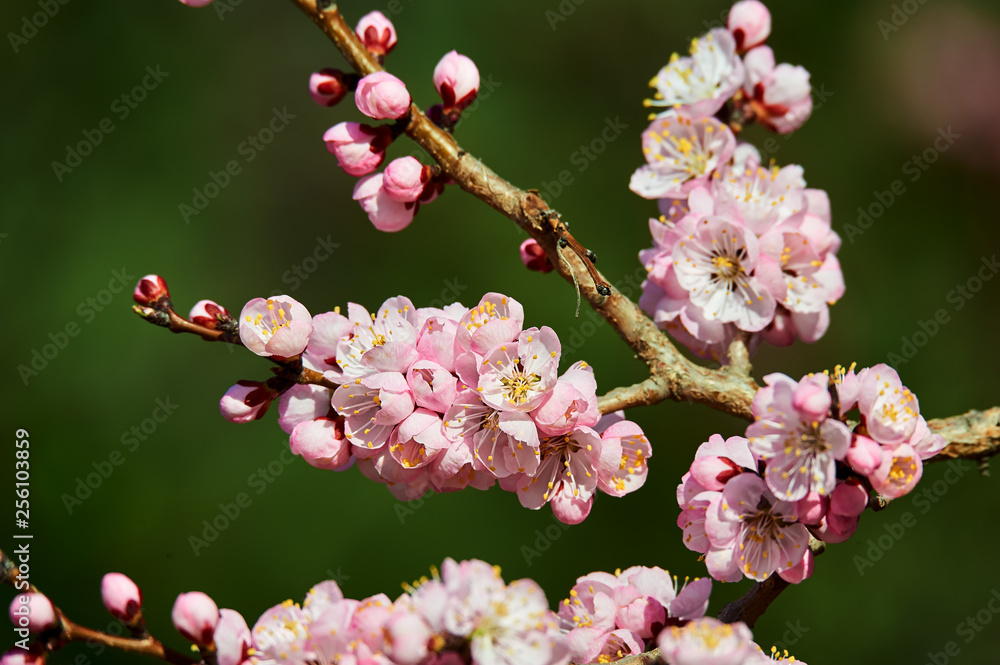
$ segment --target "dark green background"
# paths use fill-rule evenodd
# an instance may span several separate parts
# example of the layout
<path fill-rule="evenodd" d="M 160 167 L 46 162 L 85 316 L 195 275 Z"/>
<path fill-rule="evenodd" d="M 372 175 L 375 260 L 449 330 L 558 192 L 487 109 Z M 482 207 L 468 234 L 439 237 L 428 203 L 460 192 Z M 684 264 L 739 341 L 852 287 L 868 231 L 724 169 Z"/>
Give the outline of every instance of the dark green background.
<path fill-rule="evenodd" d="M 408 230 L 395 236 L 376 232 L 350 197 L 354 179 L 343 174 L 320 140 L 326 127 L 361 117 L 349 100 L 334 110 L 313 105 L 306 88 L 311 70 L 343 64 L 330 42 L 290 3 L 245 1 L 228 14 L 178 3 L 73 0 L 15 54 L 6 43 L 1 263 L 5 292 L 5 428 L 29 428 L 32 442 L 32 579 L 75 619 L 93 626 L 107 626 L 97 587 L 103 572 L 125 571 L 143 587 L 151 629 L 176 648 L 186 648 L 169 624 L 175 594 L 199 588 L 253 621 L 261 611 L 335 572 L 352 598 L 383 591 L 391 595 L 445 557 L 478 557 L 502 566 L 506 579 L 532 576 L 557 602 L 580 574 L 638 564 L 663 566 L 680 575 L 704 575 L 704 567 L 681 544 L 674 490 L 697 445 L 714 432 L 741 434 L 745 424 L 701 406 L 668 403 L 629 414 L 646 429 L 655 451 L 646 488 L 621 500 L 600 496 L 588 521 L 563 532 L 529 567 L 521 550 L 554 523 L 549 509 L 531 513 L 499 489 L 431 497 L 419 508 L 403 505 L 357 472 L 320 472 L 297 459 L 258 495 L 248 477 L 278 458 L 287 441 L 273 419 L 237 427 L 219 417 L 216 400 L 237 379 L 266 377 L 267 362 L 148 326 L 132 314 L 127 290 L 88 323 L 79 306 L 107 286 L 113 272 L 164 274 L 182 313 L 200 297 L 214 298 L 237 312 L 247 299 L 292 287 L 282 276 L 328 236 L 341 247 L 292 293 L 315 313 L 354 301 L 372 307 L 401 292 L 424 306 L 458 283 L 458 299 L 471 306 L 485 291 L 500 290 L 523 302 L 529 325 L 551 325 L 564 339 L 592 331 L 590 312 L 574 320 L 574 295 L 567 283 L 523 270 L 516 249 L 523 237 L 513 224 L 455 188 L 421 212 Z M 823 341 L 757 354 L 754 372 L 800 374 L 855 360 L 864 366 L 884 360 L 940 308 L 952 318 L 900 372 L 930 418 L 1000 404 L 996 378 L 999 283 L 990 282 L 958 312 L 946 295 L 1000 248 L 995 210 L 1000 160 L 991 135 L 954 101 L 948 85 L 965 85 L 971 100 L 996 98 L 1000 78 L 974 69 L 997 54 L 997 4 L 928 3 L 886 40 L 876 23 L 893 13 L 889 2 L 800 3 L 772 1 L 776 58 L 808 67 L 815 87 L 832 93 L 802 131 L 779 141 L 778 163 L 801 163 L 809 183 L 830 193 L 848 290 Z M 387 62 L 423 108 L 436 101 L 430 75 L 440 55 L 455 47 L 500 86 L 459 127 L 462 145 L 522 187 L 540 187 L 568 168 L 575 181 L 553 202 L 613 282 L 637 269 L 636 252 L 651 243 L 645 221 L 656 207 L 627 191 L 628 175 L 640 164 L 646 83 L 662 64 L 729 6 L 722 2 L 586 1 L 552 29 L 545 10 L 558 11 L 558 0 L 495 2 L 400 0 L 399 45 Z M 820 558 L 815 578 L 783 595 L 754 631 L 764 646 L 789 638 L 786 621 L 809 630 L 791 651 L 814 665 L 852 661 L 920 664 L 955 639 L 965 663 L 993 661 L 999 642 L 995 624 L 966 645 L 955 627 L 1000 589 L 994 519 L 997 483 L 970 472 L 924 515 L 908 498 L 884 513 L 866 515 L 856 536 Z M 594 365 L 601 391 L 643 379 L 644 367 L 604 325 L 562 363 L 584 358 Z M 177 209 L 233 158 L 243 171 L 188 225 Z M 188 540 L 241 491 L 253 502 L 209 547 L 195 556 Z M 853 559 L 908 510 L 918 523 L 862 577 Z M 116 129 L 60 183 L 50 165 L 108 116 Z M 913 184 L 901 169 L 950 123 L 962 138 Z M 124 463 L 69 515 L 61 497 L 117 449 Z M 71 321 L 81 332 L 26 386 L 16 370 Z M 861 237 L 847 243 L 845 228 L 897 178 L 907 190 Z M 246 164 L 237 147 L 284 107 L 296 117 L 254 161 Z M 124 121 L 110 109 L 115 99 L 141 82 L 147 64 L 170 74 Z M 617 116 L 628 129 L 581 173 L 571 155 Z M 180 406 L 135 452 L 127 452 L 120 437 L 150 416 L 159 397 Z M 18 0 L 0 8 L 0 28 L 13 32 L 38 5 Z M 132 662 L 78 645 L 52 658 L 66 664 L 77 651 L 93 662 Z M 955 16 L 967 18 L 949 36 L 962 57 L 947 59 L 937 40 Z M 715 585 L 712 612 L 750 585 Z M 341 4 L 350 22 L 383 2 Z M 6 507 L 0 544 L 9 549 L 13 506 Z M 924 486 L 943 476 L 944 466 L 927 469 Z M 1 468 L 12 468 L 13 446 L 6 444 Z M 962 25 L 976 26 L 978 41 L 965 38 Z"/>

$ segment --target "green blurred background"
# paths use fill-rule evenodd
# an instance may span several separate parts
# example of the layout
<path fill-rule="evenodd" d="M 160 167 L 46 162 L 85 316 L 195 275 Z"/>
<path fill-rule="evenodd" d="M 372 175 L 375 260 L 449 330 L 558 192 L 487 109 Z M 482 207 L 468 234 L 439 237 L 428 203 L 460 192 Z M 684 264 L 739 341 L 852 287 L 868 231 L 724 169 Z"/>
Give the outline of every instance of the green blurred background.
<path fill-rule="evenodd" d="M 354 179 L 343 174 L 320 140 L 327 126 L 361 117 L 349 100 L 333 110 L 312 104 L 306 89 L 311 70 L 344 64 L 332 45 L 291 3 L 242 1 L 193 11 L 174 0 L 77 2 L 66 4 L 25 42 L 10 43 L 3 59 L 6 88 L 0 269 L 9 296 L 4 427 L 29 429 L 32 446 L 31 578 L 78 622 L 106 627 L 97 585 L 105 571 L 124 571 L 142 585 L 151 629 L 176 648 L 186 648 L 169 624 L 175 594 L 198 588 L 253 620 L 266 608 L 334 575 L 352 598 L 398 590 L 446 557 L 477 557 L 502 566 L 506 579 L 532 576 L 556 603 L 582 573 L 656 564 L 680 575 L 704 575 L 703 565 L 681 544 L 674 490 L 697 445 L 714 432 L 741 434 L 745 424 L 701 406 L 669 403 L 632 412 L 655 446 L 645 488 L 621 500 L 602 495 L 584 525 L 558 530 L 549 510 L 527 511 L 500 489 L 430 497 L 420 505 L 404 505 L 354 470 L 341 475 L 279 460 L 288 443 L 272 416 L 251 425 L 230 425 L 218 415 L 217 400 L 236 379 L 266 377 L 268 365 L 253 356 L 148 326 L 130 312 L 132 280 L 152 271 L 167 277 L 178 310 L 209 297 L 237 312 L 249 298 L 284 290 L 318 313 L 351 300 L 372 307 L 401 292 L 420 305 L 457 299 L 471 306 L 487 291 L 500 290 L 523 302 L 529 325 L 549 325 L 578 348 L 564 355 L 563 366 L 583 357 L 594 365 L 601 391 L 643 379 L 644 367 L 588 310 L 575 321 L 573 289 L 557 278 L 524 271 L 516 249 L 523 236 L 513 224 L 456 188 L 422 210 L 410 228 L 397 235 L 378 234 L 350 197 Z M 996 211 L 1000 156 L 996 109 L 1000 101 L 1000 7 L 990 1 L 907 3 L 914 15 L 896 14 L 889 2 L 804 3 L 771 1 L 776 58 L 810 69 L 818 106 L 803 131 L 778 139 L 777 162 L 803 164 L 809 185 L 829 191 L 848 289 L 820 343 L 758 352 L 754 373 L 785 372 L 793 376 L 843 363 L 883 362 L 942 308 L 951 318 L 899 372 L 930 418 L 998 404 L 996 327 L 1000 280 L 990 281 L 960 308 L 948 294 L 1000 248 Z M 473 58 L 493 90 L 457 129 L 462 145 L 519 186 L 541 188 L 567 169 L 574 180 L 553 202 L 613 282 L 635 272 L 655 205 L 628 192 L 628 177 L 639 164 L 647 81 L 666 60 L 728 11 L 726 2 L 472 2 L 400 0 L 394 20 L 401 40 L 387 62 L 424 108 L 436 100 L 430 77 L 436 61 L 452 47 Z M 856 537 L 824 554 L 811 581 L 782 595 L 754 630 L 761 645 L 781 644 L 813 665 L 861 660 L 919 664 L 955 640 L 961 662 L 994 662 L 1000 634 L 992 624 L 967 643 L 957 624 L 984 609 L 1000 582 L 991 514 L 1000 492 L 965 463 L 968 473 L 924 512 L 908 498 L 881 514 L 866 514 Z M 233 159 L 243 170 L 188 224 L 178 209 Z M 907 511 L 917 524 L 860 576 L 856 558 Z M 52 165 L 107 117 L 115 127 L 61 182 Z M 863 233 L 847 241 L 849 224 L 898 178 L 907 190 Z M 253 501 L 197 556 L 190 542 L 242 491 Z M 903 168 L 949 125 L 961 136 L 914 183 Z M 572 155 L 617 118 L 628 128 L 583 170 Z M 295 116 L 249 163 L 239 146 L 267 125 L 276 108 Z M 36 376 L 18 373 L 68 323 L 80 330 Z M 53 656 L 53 663 L 126 663 L 135 659 L 76 645 Z M 169 74 L 124 119 L 117 99 L 143 82 L 147 66 Z M 78 505 L 64 498 L 114 453 L 122 464 Z M 20 0 L 0 8 L 0 27 L 17 34 L 40 6 Z M 297 284 L 289 271 L 313 255 L 321 239 L 340 246 Z M 711 612 L 749 588 L 745 583 L 714 586 Z M 385 2 L 343 3 L 350 22 Z M 558 535 L 538 557 L 524 554 L 546 529 Z M 150 433 L 158 399 L 178 407 Z M 115 270 L 129 277 L 122 293 L 105 292 Z M 943 479 L 945 467 L 928 468 L 922 487 Z M 768 136 L 754 127 L 745 136 L 759 143 Z M 145 441 L 127 438 L 145 423 Z M 414 149 L 402 140 L 390 156 Z M 13 446 L 0 464 L 12 469 Z M 0 540 L 11 549 L 10 526 Z"/>

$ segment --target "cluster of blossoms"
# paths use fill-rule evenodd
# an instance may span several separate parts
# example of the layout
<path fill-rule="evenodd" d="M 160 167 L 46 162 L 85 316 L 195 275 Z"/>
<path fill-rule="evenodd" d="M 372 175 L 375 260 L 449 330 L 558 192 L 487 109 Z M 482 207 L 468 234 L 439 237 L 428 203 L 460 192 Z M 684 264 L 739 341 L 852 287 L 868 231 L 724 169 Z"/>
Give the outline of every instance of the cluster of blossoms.
<path fill-rule="evenodd" d="M 308 662 L 347 665 L 565 665 L 571 663 L 612 662 L 658 644 L 667 664 L 684 665 L 709 662 L 730 665 L 755 665 L 769 660 L 755 643 L 744 623 L 726 624 L 705 616 L 711 587 L 710 579 L 698 579 L 677 589 L 677 578 L 659 568 L 634 567 L 614 574 L 597 572 L 581 577 L 555 614 L 549 609 L 544 591 L 530 578 L 505 584 L 498 568 L 479 560 L 455 561 L 447 558 L 440 569 L 403 588 L 407 591 L 395 600 L 382 593 L 360 600 L 345 598 L 336 581 L 324 581 L 311 588 L 301 605 L 289 599 L 265 611 L 251 629 L 239 611 L 219 607 L 206 593 L 194 591 L 178 595 L 171 613 L 173 625 L 206 662 L 221 665 L 301 665 Z M 15 599 L 9 611 L 12 623 L 43 639 L 27 648 L 4 653 L 2 665 L 44 665 L 46 640 L 59 626 L 56 609 L 42 593 L 29 593 Z M 108 573 L 101 582 L 102 599 L 106 609 L 134 635 L 148 637 L 142 611 L 142 594 L 137 584 L 121 573 Z"/>
<path fill-rule="evenodd" d="M 809 374 L 797 382 L 784 374 L 770 374 L 751 405 L 755 419 L 743 437 L 735 436 L 725 440 L 716 434 L 700 446 L 676 493 L 681 512 L 678 520 L 687 548 L 703 554 L 711 576 L 721 581 L 737 581 L 743 576 L 762 581 L 774 573 L 795 584 L 812 575 L 813 556 L 809 546 L 810 536 L 829 543 L 843 542 L 855 532 L 872 490 L 887 498 L 897 498 L 911 491 L 922 475 L 922 463 L 947 445 L 942 436 L 930 432 L 913 393 L 903 386 L 895 370 L 881 363 L 857 372 L 837 367 L 832 377 L 827 374 Z M 856 408 L 861 417 L 852 430 L 846 416 Z"/>
<path fill-rule="evenodd" d="M 360 177 L 353 194 L 376 228 L 388 232 L 400 231 L 411 223 L 421 204 L 433 201 L 443 190 L 446 179 L 437 167 L 425 165 L 412 156 L 395 159 L 382 172 L 374 173 L 386 158 L 386 149 L 408 124 L 412 99 L 403 82 L 385 71 L 379 71 L 361 78 L 328 67 L 312 74 L 309 83 L 310 94 L 315 101 L 324 106 L 334 106 L 352 89 L 357 107 L 364 115 L 376 120 L 394 120 L 395 124 L 374 126 L 353 122 L 342 122 L 330 128 L 323 137 L 329 151 L 335 155 L 341 168 L 350 175 Z M 479 70 L 471 59 L 452 50 L 440 60 L 433 73 L 433 82 L 443 102 L 428 109 L 428 116 L 443 128 L 452 129 L 465 109 L 475 100 L 480 84 Z M 368 50 L 381 61 L 397 44 L 396 28 L 381 12 L 374 11 L 361 18 L 356 28 L 356 34 Z"/>
<path fill-rule="evenodd" d="M 651 83 L 659 91 L 647 105 L 666 107 L 643 133 L 642 144 L 647 164 L 633 174 L 629 187 L 642 197 L 658 200 L 661 217 L 649 220 L 654 246 L 639 253 L 648 274 L 639 304 L 662 327 L 697 354 L 725 362 L 725 350 L 738 333 L 748 333 L 751 350 L 764 341 L 780 346 L 790 345 L 796 337 L 810 343 L 822 337 L 829 324 L 829 307 L 844 294 L 843 278 L 836 254 L 842 241 L 831 228 L 829 199 L 824 191 L 807 188 L 801 166 L 765 166 L 753 145 L 738 141 L 728 120 L 735 117 L 756 121 L 782 134 L 798 128 L 811 111 L 809 75 L 803 68 L 775 64 L 770 47 L 760 45 L 770 33 L 770 15 L 760 1 L 737 2 L 730 13 L 728 29 L 715 29 L 693 42 L 690 57 L 674 57 Z"/>
<path fill-rule="evenodd" d="M 415 500 L 429 490 L 448 492 L 471 487 L 484 490 L 495 484 L 517 494 L 523 506 L 536 510 L 549 502 L 559 520 L 573 525 L 588 517 L 597 490 L 617 497 L 638 489 L 645 481 L 651 446 L 639 427 L 618 413 L 600 417 L 593 370 L 585 361 L 576 362 L 559 376 L 561 344 L 552 328 L 524 328 L 524 311 L 516 299 L 490 292 L 472 310 L 456 302 L 443 308 L 417 308 L 403 295 L 388 299 L 374 313 L 352 302 L 344 316 L 339 309 L 314 316 L 290 296 L 250 300 L 239 316 L 239 336 L 252 352 L 281 361 L 299 357 L 305 368 L 322 374 L 336 389 L 313 384 L 276 386 L 273 379 L 267 382 L 242 381 L 230 388 L 219 404 L 224 417 L 236 423 L 257 420 L 277 398 L 280 425 L 290 436 L 291 450 L 317 468 L 343 471 L 356 463 L 365 476 L 385 484 L 400 500 Z"/>

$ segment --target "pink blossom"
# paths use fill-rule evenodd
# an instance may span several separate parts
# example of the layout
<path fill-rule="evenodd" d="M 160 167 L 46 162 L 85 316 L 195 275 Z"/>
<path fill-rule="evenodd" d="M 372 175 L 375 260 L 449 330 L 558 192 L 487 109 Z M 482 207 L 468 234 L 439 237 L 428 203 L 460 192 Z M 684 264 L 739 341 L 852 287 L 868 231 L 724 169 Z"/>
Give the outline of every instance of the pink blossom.
<path fill-rule="evenodd" d="M 691 476 L 697 483 L 699 487 L 698 491 L 706 490 L 721 491 L 731 478 L 748 470 L 756 473 L 757 463 L 749 449 L 748 442 L 744 437 L 736 436 L 723 440 L 720 434 L 712 434 L 708 441 L 699 446 L 691 467 Z"/>
<path fill-rule="evenodd" d="M 910 492 L 922 476 L 923 465 L 919 455 L 909 443 L 903 443 L 890 448 L 886 446 L 883 450 L 882 461 L 880 465 L 868 478 L 876 492 L 891 499 L 898 498 Z"/>
<path fill-rule="evenodd" d="M 415 665 L 425 658 L 429 653 L 428 644 L 433 637 L 433 633 L 427 623 L 420 615 L 405 610 L 392 615 L 385 624 L 384 629 L 386 637 L 386 652 L 393 662 L 403 665 Z"/>
<path fill-rule="evenodd" d="M 342 122 L 328 129 L 323 137 L 327 149 L 337 158 L 339 166 L 348 174 L 354 176 L 363 176 L 371 173 L 385 160 L 385 150 L 392 141 L 391 129 L 385 126 L 375 127 L 352 122 Z"/>
<path fill-rule="evenodd" d="M 290 435 L 298 424 L 330 415 L 331 409 L 331 391 L 323 386 L 296 384 L 280 396 L 278 405 L 279 413 L 278 423 L 282 430 Z"/>
<path fill-rule="evenodd" d="M 354 200 L 358 201 L 374 226 L 379 230 L 386 232 L 397 232 L 406 228 L 412 221 L 417 211 L 417 203 L 402 203 L 389 196 L 383 185 L 383 173 L 377 173 L 361 178 L 355 186 L 353 193 Z"/>
<path fill-rule="evenodd" d="M 696 221 L 689 219 L 682 228 L 686 236 L 675 245 L 672 253 L 677 284 L 688 291 L 691 303 L 700 308 L 707 320 L 734 324 L 742 330 L 754 332 L 764 329 L 774 316 L 775 299 L 752 274 L 758 259 L 758 243 L 753 234 L 721 217 L 704 217 Z"/>
<path fill-rule="evenodd" d="M 417 335 L 414 325 L 416 321 L 416 309 L 408 298 L 400 295 L 386 300 L 374 313 L 355 303 L 348 303 L 348 321 L 350 325 L 337 344 L 336 363 L 342 368 L 344 380 L 351 381 L 380 372 L 392 372 L 405 373 L 419 355 L 415 346 Z M 343 333 L 345 329 L 338 324 L 338 330 Z"/>
<path fill-rule="evenodd" d="M 763 43 L 770 34 L 771 26 L 771 17 L 770 13 L 764 4 L 758 0 L 741 0 L 733 5 L 728 16 L 727 27 L 734 37 L 738 51 L 745 52 Z"/>
<path fill-rule="evenodd" d="M 522 243 L 519 249 L 522 262 L 529 270 L 545 273 L 553 271 L 553 266 L 542 248 L 534 238 L 529 238 Z"/>
<path fill-rule="evenodd" d="M 109 613 L 116 618 L 128 624 L 132 622 L 141 614 L 142 602 L 142 595 L 140 589 L 130 578 L 120 573 L 108 573 L 102 578 L 101 587 L 102 602 Z"/>
<path fill-rule="evenodd" d="M 575 629 L 587 628 L 597 632 L 591 633 L 590 637 L 611 632 L 616 626 L 616 615 L 615 588 L 620 585 L 615 576 L 603 573 L 599 575 L 593 574 L 579 578 L 567 597 L 559 604 L 558 613 L 564 627 Z M 576 657 L 581 659 L 585 657 L 582 653 Z"/>
<path fill-rule="evenodd" d="M 801 561 L 791 568 L 777 572 L 778 574 L 784 580 L 793 584 L 798 584 L 812 576 L 815 566 L 815 559 L 811 550 L 807 549 Z"/>
<path fill-rule="evenodd" d="M 384 14 L 378 11 L 372 11 L 361 18 L 354 30 L 368 51 L 377 56 L 385 56 L 394 48 L 397 42 L 397 35 L 393 24 Z"/>
<path fill-rule="evenodd" d="M 484 295 L 477 306 L 472 308 L 460 321 L 457 338 L 460 347 L 466 351 L 471 351 L 477 354 L 484 354 L 500 344 L 516 340 L 522 329 L 524 318 L 523 309 L 519 302 L 502 294 L 490 292 Z M 478 384 L 468 386 L 476 388 Z"/>
<path fill-rule="evenodd" d="M 653 638 L 659 633 L 668 618 L 683 621 L 699 618 L 706 614 L 712 582 L 706 578 L 697 579 L 689 583 L 686 577 L 684 584 L 678 590 L 678 579 L 661 568 L 636 566 L 625 570 L 618 577 L 620 582 L 639 594 L 637 598 L 626 603 L 619 592 L 615 596 L 617 605 L 616 626 L 630 630 L 643 638 Z"/>
<path fill-rule="evenodd" d="M 417 406 L 423 407 L 442 414 L 447 412 L 454 400 L 457 393 L 457 378 L 450 372 L 436 363 L 426 360 L 417 360 L 406 373 L 407 382 L 414 396 Z"/>
<path fill-rule="evenodd" d="M 332 402 L 338 413 L 345 417 L 345 435 L 356 448 L 355 455 L 366 457 L 384 446 L 395 427 L 414 410 L 414 399 L 403 375 L 398 372 L 386 371 L 367 376 L 341 386 L 333 393 Z"/>
<path fill-rule="evenodd" d="M 742 665 L 753 650 L 752 633 L 743 622 L 726 624 L 709 616 L 689 622 L 683 627 L 670 626 L 663 630 L 657 639 L 662 658 L 670 665 Z"/>
<path fill-rule="evenodd" d="M 743 223 L 759 237 L 786 221 L 790 223 L 782 228 L 796 230 L 803 216 L 807 203 L 805 183 L 802 167 L 797 165 L 766 168 L 759 164 L 759 155 L 753 154 L 741 169 L 735 165 L 720 170 L 720 177 L 713 180 L 714 212 Z M 703 204 L 698 209 L 708 207 Z"/>
<path fill-rule="evenodd" d="M 0 658 L 0 665 L 44 665 L 46 658 L 46 654 L 42 653 L 41 654 L 28 651 L 18 647 L 7 651 Z"/>
<path fill-rule="evenodd" d="M 741 474 L 727 482 L 717 514 L 707 513 L 706 532 L 713 546 L 708 559 L 717 570 L 739 569 L 745 576 L 760 581 L 766 579 L 774 572 L 791 568 L 800 561 L 808 547 L 809 534 L 805 527 L 797 521 L 794 504 L 778 500 L 768 489 L 761 478 L 753 474 Z"/>
<path fill-rule="evenodd" d="M 359 81 L 355 94 L 355 101 L 358 108 L 362 113 L 377 120 L 398 119 L 408 114 L 410 110 L 411 98 L 403 82 L 394 76 L 384 71 L 378 71 L 364 77 Z"/>
<path fill-rule="evenodd" d="M 844 459 L 851 444 L 851 434 L 845 424 L 826 416 L 830 401 L 825 374 L 804 377 L 798 383 L 783 374 L 772 374 L 765 377 L 766 386 L 755 395 L 752 408 L 756 421 L 747 428 L 751 451 L 767 463 L 764 477 L 770 490 L 787 501 L 798 501 L 814 490 L 822 495 L 832 492 L 836 483 L 836 461 Z"/>
<path fill-rule="evenodd" d="M 213 0 L 179 0 L 184 4 L 188 6 L 197 8 L 206 6 L 215 1 Z"/>
<path fill-rule="evenodd" d="M 593 629 L 584 628 L 572 630 L 569 636 L 572 649 L 574 640 L 579 643 L 578 649 L 585 644 L 585 647 L 574 653 L 574 661 L 582 663 L 597 663 L 612 662 L 630 655 L 643 653 L 644 641 L 641 636 L 632 631 L 624 629 L 618 629 L 605 633 L 601 633 Z"/>
<path fill-rule="evenodd" d="M 516 489 L 521 505 L 536 510 L 546 503 L 551 503 L 554 516 L 566 524 L 576 524 L 581 522 L 589 515 L 597 485 L 599 464 L 602 446 L 600 437 L 591 428 L 581 427 L 565 435 L 543 439 L 540 443 L 540 461 L 538 469 L 533 478 L 522 475 L 517 479 Z"/>
<path fill-rule="evenodd" d="M 462 110 L 472 103 L 476 96 L 480 85 L 480 77 L 478 69 L 471 59 L 453 50 L 446 54 L 436 65 L 433 76 L 434 85 L 442 99 L 445 113 L 451 110 Z"/>
<path fill-rule="evenodd" d="M 243 380 L 230 387 L 220 400 L 219 407 L 224 418 L 230 422 L 241 424 L 260 419 L 265 415 L 276 394 L 265 383 L 254 381 Z"/>
<path fill-rule="evenodd" d="M 204 593 L 196 591 L 180 594 L 174 604 L 171 615 L 174 626 L 186 639 L 200 646 L 207 646 L 213 643 L 215 629 L 219 619 L 219 610 L 215 602 Z"/>
<path fill-rule="evenodd" d="M 333 68 L 325 68 L 310 75 L 309 84 L 309 91 L 312 98 L 318 105 L 329 107 L 336 105 L 346 96 L 348 89 L 344 81 L 344 75 L 341 70 Z"/>
<path fill-rule="evenodd" d="M 218 329 L 221 324 L 232 322 L 232 318 L 229 312 L 222 306 L 210 300 L 199 300 L 192 308 L 188 317 L 192 322 L 210 329 Z"/>
<path fill-rule="evenodd" d="M 313 329 L 311 316 L 308 310 L 296 300 L 286 295 L 279 295 L 268 299 L 258 298 L 249 301 L 244 307 L 239 318 L 240 338 L 244 345 L 255 354 L 280 360 L 298 355 L 306 348 Z"/>
<path fill-rule="evenodd" d="M 484 403 L 476 391 L 468 390 L 458 394 L 444 418 L 444 428 L 453 439 L 464 439 L 468 441 L 479 467 L 500 478 L 519 473 L 534 475 L 539 465 L 539 435 L 535 424 L 529 415 L 523 412 L 499 411 Z"/>
<path fill-rule="evenodd" d="M 133 294 L 133 298 L 139 305 L 156 307 L 158 302 L 163 301 L 169 303 L 170 294 L 165 279 L 158 275 L 150 274 L 141 278 L 134 290 Z"/>
<path fill-rule="evenodd" d="M 594 427 L 601 418 L 597 406 L 597 385 L 593 375 L 593 368 L 583 361 L 579 361 L 571 366 L 556 382 L 555 386 L 547 395 L 543 403 L 530 414 L 541 432 L 550 436 L 564 434 L 579 426 Z"/>
<path fill-rule="evenodd" d="M 878 364 L 864 371 L 864 375 L 860 377 L 859 408 L 870 437 L 881 444 L 889 446 L 909 440 L 916 430 L 919 419 L 919 405 L 915 395 L 903 386 L 896 371 L 885 364 Z"/>
<path fill-rule="evenodd" d="M 14 597 L 9 607 L 9 617 L 15 628 L 24 629 L 33 634 L 41 633 L 56 625 L 57 621 L 55 609 L 50 600 L 45 595 L 35 592 L 20 593 Z"/>
<path fill-rule="evenodd" d="M 550 327 L 527 329 L 520 333 L 517 342 L 501 343 L 486 353 L 479 367 L 479 376 L 477 388 L 484 403 L 498 410 L 528 412 L 538 407 L 556 383 L 561 346 L 557 335 Z"/>
<path fill-rule="evenodd" d="M 830 509 L 836 514 L 855 517 L 861 515 L 867 506 L 869 497 L 868 492 L 854 477 L 838 484 L 830 498 Z"/>
<path fill-rule="evenodd" d="M 214 641 L 216 649 L 216 657 L 219 665 L 239 665 L 250 662 L 249 652 L 252 642 L 251 633 L 243 616 L 238 612 L 231 609 L 223 608 L 219 610 L 220 616 L 214 632 Z"/>
<path fill-rule="evenodd" d="M 931 432 L 928 427 L 926 421 L 923 416 L 920 416 L 913 434 L 908 442 L 918 454 L 921 460 L 927 460 L 935 455 L 947 446 L 947 441 L 940 435 Z"/>
<path fill-rule="evenodd" d="M 423 165 L 417 159 L 411 156 L 407 156 L 392 161 L 386 168 L 383 174 L 383 187 L 385 191 L 392 199 L 404 203 L 416 202 L 421 196 L 426 184 L 430 179 L 431 168 Z"/>
<path fill-rule="evenodd" d="M 729 127 L 712 118 L 693 119 L 684 115 L 672 115 L 667 117 L 654 120 L 642 135 L 643 152 L 648 165 L 641 167 L 632 175 L 629 186 L 632 191 L 645 198 L 685 198 L 696 186 L 706 183 L 715 169 L 731 158 L 735 145 L 735 139 Z"/>
<path fill-rule="evenodd" d="M 736 41 L 726 29 L 715 29 L 692 42 L 690 49 L 690 57 L 680 57 L 676 52 L 650 83 L 657 92 L 653 99 L 644 100 L 644 106 L 666 107 L 661 116 L 683 113 L 697 119 L 713 116 L 738 89 L 744 78 L 744 65 L 736 53 Z"/>
<path fill-rule="evenodd" d="M 746 81 L 744 88 L 757 121 L 766 127 L 781 134 L 787 134 L 801 127 L 811 114 L 812 104 L 809 72 L 802 67 L 783 63 L 776 66 L 773 51 L 768 46 L 758 46 L 746 54 L 744 61 L 746 69 Z"/>
<path fill-rule="evenodd" d="M 641 429 L 636 423 L 629 421 L 621 421 L 610 426 L 601 435 L 601 460 L 598 477 L 598 487 L 607 494 L 619 497 L 639 489 L 645 482 L 648 472 L 648 458 L 652 456 L 652 447 Z"/>
<path fill-rule="evenodd" d="M 439 315 L 432 315 L 427 317 L 420 330 L 416 346 L 421 359 L 436 363 L 450 373 L 455 371 L 455 356 L 462 351 L 458 345 L 457 336 L 460 320 L 468 310 L 461 306 L 462 312 L 456 312 L 456 319 L 443 312 Z"/>
<path fill-rule="evenodd" d="M 288 602 L 279 604 L 265 611 L 256 622 L 251 632 L 254 652 L 254 662 L 265 665 L 293 664 L 304 665 L 316 656 L 310 646 L 308 627 L 312 617 L 301 609 L 299 605 Z"/>

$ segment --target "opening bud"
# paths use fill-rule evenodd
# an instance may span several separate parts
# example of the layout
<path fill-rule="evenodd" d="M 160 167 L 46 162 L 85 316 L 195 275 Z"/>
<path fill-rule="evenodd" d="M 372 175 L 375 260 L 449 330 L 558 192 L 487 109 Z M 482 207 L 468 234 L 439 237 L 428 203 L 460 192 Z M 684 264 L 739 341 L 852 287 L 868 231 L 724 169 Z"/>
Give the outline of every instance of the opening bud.
<path fill-rule="evenodd" d="M 215 602 L 204 593 L 195 591 L 181 594 L 177 598 L 172 610 L 171 617 L 175 628 L 187 639 L 199 646 L 210 646 L 213 642 L 215 629 L 219 620 L 219 610 Z"/>
<path fill-rule="evenodd" d="M 315 102 L 322 106 L 333 106 L 340 102 L 348 92 L 348 88 L 344 81 L 344 75 L 341 70 L 332 68 L 325 68 L 310 75 L 309 84 L 310 95 Z"/>
<path fill-rule="evenodd" d="M 133 294 L 133 298 L 139 305 L 152 307 L 158 309 L 170 309 L 170 294 L 165 280 L 159 275 L 151 274 L 141 278 L 136 287 Z"/>
<path fill-rule="evenodd" d="M 397 42 L 397 35 L 393 24 L 385 15 L 378 11 L 373 11 L 360 18 L 355 30 L 358 36 L 368 51 L 377 56 L 385 56 L 394 48 Z"/>

